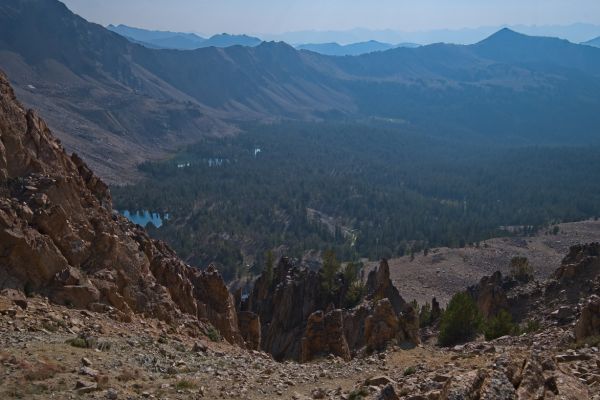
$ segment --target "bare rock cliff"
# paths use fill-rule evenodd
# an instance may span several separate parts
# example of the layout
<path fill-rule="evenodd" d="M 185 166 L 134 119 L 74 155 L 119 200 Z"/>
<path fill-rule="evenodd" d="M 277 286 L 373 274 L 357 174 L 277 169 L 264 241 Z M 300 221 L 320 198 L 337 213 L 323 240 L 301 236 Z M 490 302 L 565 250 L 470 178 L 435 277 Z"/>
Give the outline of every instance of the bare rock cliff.
<path fill-rule="evenodd" d="M 151 239 L 144 231 L 112 211 L 110 194 L 106 185 L 92 173 L 77 155 L 67 156 L 59 141 L 54 137 L 43 120 L 33 111 L 24 109 L 17 100 L 4 74 L 0 72 L 0 290 L 11 289 L 28 294 L 35 293 L 47 296 L 56 303 L 112 313 L 116 318 L 128 320 L 136 313 L 166 321 L 186 320 L 190 326 L 200 329 L 204 322 L 213 324 L 229 342 L 242 344 L 233 299 L 217 271 L 212 268 L 203 273 L 183 263 L 167 245 Z"/>
<path fill-rule="evenodd" d="M 419 325 L 418 316 L 412 306 L 404 301 L 390 280 L 388 263 L 384 260 L 369 274 L 365 287 L 366 295 L 360 304 L 351 308 L 344 308 L 342 294 L 348 290 L 348 282 L 344 282 L 343 274 L 339 274 L 336 280 L 338 289 L 330 295 L 323 289 L 319 272 L 295 265 L 288 259 L 282 258 L 276 268 L 270 281 L 264 274 L 258 278 L 249 297 L 242 305 L 242 314 L 246 320 L 251 314 L 260 321 L 260 348 L 270 353 L 278 360 L 293 359 L 305 362 L 332 354 L 348 361 L 361 350 L 374 351 L 383 350 L 390 343 L 419 344 Z M 248 336 L 244 326 L 243 335 Z M 259 336 L 255 332 L 252 337 Z"/>

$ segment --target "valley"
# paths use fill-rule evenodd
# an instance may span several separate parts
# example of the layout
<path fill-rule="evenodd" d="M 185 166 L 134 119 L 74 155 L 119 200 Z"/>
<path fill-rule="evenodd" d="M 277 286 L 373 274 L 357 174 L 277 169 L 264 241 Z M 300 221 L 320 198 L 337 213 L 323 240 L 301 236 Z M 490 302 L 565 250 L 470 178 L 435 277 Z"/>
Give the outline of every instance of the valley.
<path fill-rule="evenodd" d="M 475 141 L 465 142 L 416 132 L 402 124 L 378 121 L 293 123 L 247 125 L 239 136 L 222 139 L 206 139 L 186 148 L 170 160 L 143 164 L 139 169 L 147 178 L 136 185 L 113 187 L 112 191 L 117 209 L 150 209 L 169 213 L 173 218 L 151 234 L 168 242 L 188 262 L 201 268 L 216 262 L 227 281 L 263 270 L 265 252 L 277 249 L 277 254 L 302 259 L 307 251 L 334 249 L 341 260 L 392 258 L 419 253 L 434 247 L 466 248 L 494 237 L 528 235 L 547 230 L 550 225 L 563 221 L 576 221 L 600 215 L 600 186 L 590 178 L 600 170 L 596 147 L 507 145 L 493 141 Z M 523 226 L 514 232 L 505 231 L 502 226 Z M 209 160 L 228 160 L 212 167 Z"/>
<path fill-rule="evenodd" d="M 176 26 L 163 30 L 135 29 L 118 20 L 89 22 L 57 0 L 3 0 L 0 4 L 0 399 L 109 399 L 476 400 L 600 400 L 600 48 L 556 38 L 529 36 L 504 27 L 475 44 L 394 45 L 372 41 L 344 46 L 324 42 L 295 47 L 283 42 L 266 42 L 243 33 L 207 35 L 181 34 Z M 222 3 L 158 1 L 129 10 L 155 28 L 176 14 L 222 23 L 237 13 L 239 29 L 255 10 L 241 14 L 245 1 L 229 9 L 228 17 L 191 13 L 192 4 L 210 12 Z M 118 7 L 112 18 L 137 2 L 80 2 L 99 11 Z M 259 0 L 251 4 L 270 20 Z M 304 3 L 285 15 L 302 13 Z M 586 24 L 568 28 L 589 31 Z M 400 10 L 391 3 L 381 9 Z"/>

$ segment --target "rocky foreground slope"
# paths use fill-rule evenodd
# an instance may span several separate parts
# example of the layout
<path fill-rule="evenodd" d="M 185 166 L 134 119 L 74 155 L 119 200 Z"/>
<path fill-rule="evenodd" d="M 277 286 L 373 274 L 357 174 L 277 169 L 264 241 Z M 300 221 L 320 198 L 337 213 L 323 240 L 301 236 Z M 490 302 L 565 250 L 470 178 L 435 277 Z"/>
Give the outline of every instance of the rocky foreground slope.
<path fill-rule="evenodd" d="M 381 352 L 359 354 L 350 361 L 331 354 L 306 363 L 277 362 L 266 352 L 243 349 L 218 340 L 192 336 L 186 325 L 174 325 L 154 318 L 133 314 L 130 321 L 120 321 L 110 314 L 57 305 L 40 296 L 24 297 L 5 290 L 0 298 L 0 398 L 190 399 L 263 399 L 267 398 L 302 399 L 491 399 L 600 399 L 600 353 L 597 346 L 600 329 L 600 290 L 598 244 L 574 249 L 571 258 L 567 258 L 553 279 L 542 283 L 532 282 L 507 289 L 508 280 L 497 276 L 484 279 L 474 290 L 483 311 L 502 305 L 519 305 L 522 298 L 540 304 L 523 312 L 534 313 L 540 325 L 538 329 L 515 337 L 507 336 L 491 341 L 479 340 L 450 348 L 438 348 L 429 328 L 420 331 L 424 342 L 407 351 L 391 343 Z M 579 285 L 586 300 L 571 302 L 568 288 Z M 557 288 L 565 296 L 555 304 L 552 299 Z"/>
<path fill-rule="evenodd" d="M 325 290 L 320 275 L 282 259 L 271 277 L 261 276 L 249 297 L 231 296 L 214 267 L 202 272 L 185 265 L 165 244 L 150 239 L 145 232 L 112 211 L 108 189 L 75 154 L 69 158 L 39 116 L 18 104 L 4 74 L 0 77 L 0 398 L 181 398 L 228 398 L 399 399 L 600 399 L 600 244 L 573 247 L 561 265 L 547 282 L 521 281 L 495 273 L 467 291 L 486 317 L 507 309 L 520 324 L 536 325 L 519 336 L 505 336 L 489 342 L 482 339 L 449 349 L 436 346 L 438 311 L 431 327 L 419 329 L 419 319 L 413 306 L 405 302 L 391 282 L 387 262 L 383 261 L 365 280 L 365 297 L 351 308 L 342 301 L 350 287 L 342 274 L 335 275 L 336 291 Z"/>

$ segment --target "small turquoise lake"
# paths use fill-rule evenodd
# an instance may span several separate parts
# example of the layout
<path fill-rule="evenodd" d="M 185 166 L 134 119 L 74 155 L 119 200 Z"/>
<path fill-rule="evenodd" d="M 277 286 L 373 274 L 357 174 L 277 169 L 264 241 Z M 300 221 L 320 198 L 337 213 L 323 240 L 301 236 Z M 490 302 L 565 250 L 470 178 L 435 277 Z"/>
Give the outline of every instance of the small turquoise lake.
<path fill-rule="evenodd" d="M 132 222 L 139 225 L 143 227 L 147 227 L 150 223 L 159 229 L 163 224 L 163 222 L 169 219 L 169 213 L 162 214 L 155 212 L 151 212 L 147 210 L 141 210 L 130 212 L 129 210 L 125 210 L 120 213 Z"/>

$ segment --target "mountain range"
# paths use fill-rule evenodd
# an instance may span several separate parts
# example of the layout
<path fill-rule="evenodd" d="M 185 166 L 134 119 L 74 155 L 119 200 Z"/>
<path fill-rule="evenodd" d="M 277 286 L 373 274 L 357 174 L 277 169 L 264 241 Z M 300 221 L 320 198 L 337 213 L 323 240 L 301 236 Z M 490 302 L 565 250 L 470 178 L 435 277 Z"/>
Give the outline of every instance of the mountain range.
<path fill-rule="evenodd" d="M 400 47 L 407 47 L 412 48 L 420 46 L 412 43 L 403 43 L 396 45 L 370 40 L 371 41 L 355 43 L 345 45 L 341 45 L 335 42 L 329 43 L 303 44 L 295 46 L 297 49 L 313 51 L 314 52 L 325 55 L 338 56 L 355 56 L 380 51 L 384 51 Z"/>
<path fill-rule="evenodd" d="M 405 31 L 390 29 L 381 30 L 362 28 L 356 28 L 348 30 L 311 30 L 288 32 L 273 34 L 260 34 L 259 36 L 264 40 L 284 41 L 291 44 L 310 43 L 323 43 L 334 42 L 345 44 L 374 40 L 387 43 L 401 43 L 405 42 L 423 44 L 439 43 L 437 42 L 460 44 L 473 44 L 482 40 L 497 31 L 506 27 L 519 32 L 530 35 L 556 37 L 578 43 L 600 35 L 600 25 L 580 23 L 566 25 L 528 25 L 486 26 L 471 28 L 445 29 L 435 29 L 419 31 Z"/>
<path fill-rule="evenodd" d="M 263 42 L 260 38 L 244 35 L 231 35 L 226 33 L 214 35 L 207 39 L 192 33 L 164 31 L 155 31 L 121 25 L 107 25 L 107 29 L 117 33 L 134 43 L 140 44 L 146 47 L 154 49 L 166 49 L 189 50 L 208 47 L 218 47 L 223 48 L 237 45 L 241 46 L 254 47 Z M 364 42 L 341 45 L 337 43 L 311 43 L 296 45 L 295 48 L 302 50 L 307 50 L 326 55 L 337 56 L 357 55 L 366 54 L 377 51 L 383 51 L 399 47 L 418 47 L 417 44 L 410 43 L 392 44 L 370 40 Z"/>
<path fill-rule="evenodd" d="M 123 36 L 135 43 L 141 44 L 149 48 L 162 49 L 167 49 L 190 50 L 207 47 L 228 47 L 237 45 L 246 46 L 257 46 L 263 41 L 258 38 L 245 35 L 230 35 L 225 33 L 214 35 L 207 39 L 199 36 L 193 33 L 189 33 L 162 31 L 154 31 L 131 27 L 124 25 L 108 25 L 106 28 Z"/>
<path fill-rule="evenodd" d="M 42 113 L 68 148 L 77 151 L 110 183 L 135 179 L 134 166 L 143 160 L 162 157 L 174 148 L 207 135 L 227 135 L 237 132 L 238 121 L 286 119 L 381 118 L 404 124 L 407 130 L 432 134 L 531 143 L 579 143 L 597 140 L 597 128 L 600 124 L 600 49 L 553 38 L 531 37 L 505 29 L 472 46 L 437 44 L 413 48 L 399 48 L 353 57 L 331 57 L 307 51 L 299 51 L 284 43 L 266 42 L 254 47 L 203 48 L 189 51 L 146 48 L 74 14 L 57 0 L 5 0 L 0 5 L 0 67 L 8 73 L 19 96 Z"/>

